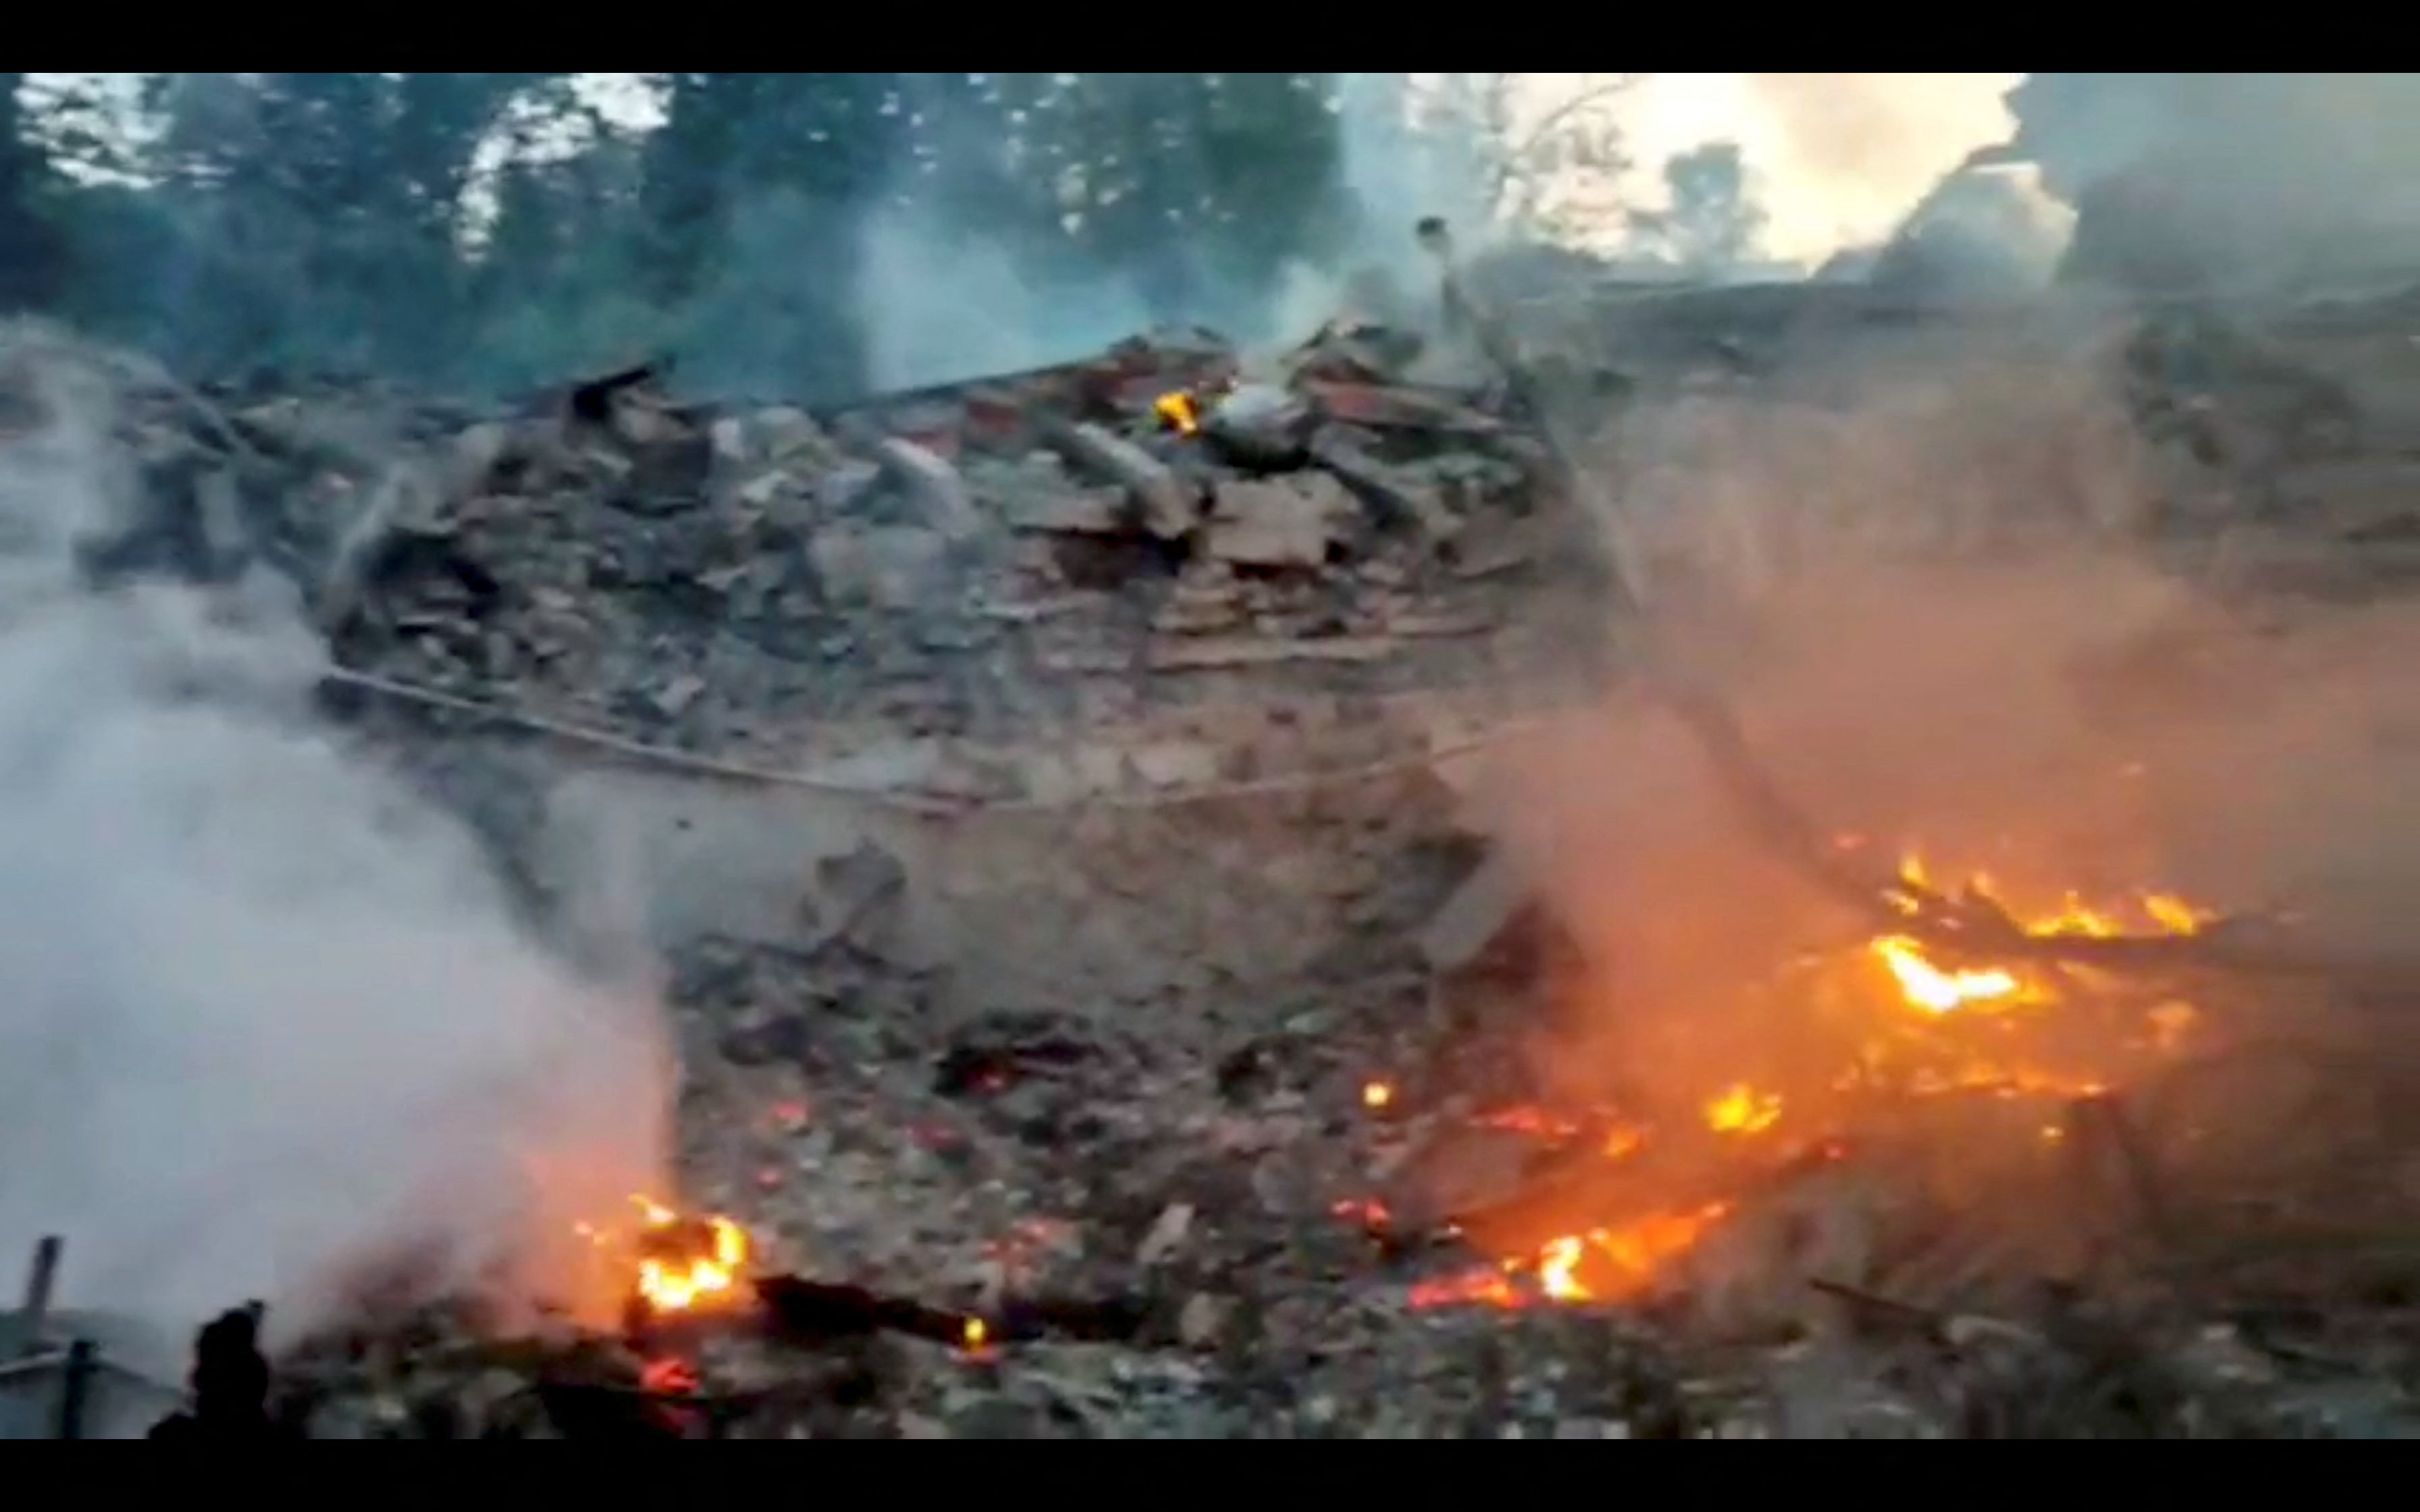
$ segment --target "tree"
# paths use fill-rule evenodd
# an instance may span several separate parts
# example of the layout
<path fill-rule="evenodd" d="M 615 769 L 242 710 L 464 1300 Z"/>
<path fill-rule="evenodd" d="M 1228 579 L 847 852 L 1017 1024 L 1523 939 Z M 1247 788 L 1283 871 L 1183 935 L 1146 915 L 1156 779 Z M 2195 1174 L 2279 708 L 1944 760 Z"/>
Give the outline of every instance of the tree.
<path fill-rule="evenodd" d="M 902 207 L 933 215 L 938 221 L 982 229 L 989 239 L 1013 247 L 1066 241 L 1056 188 L 1034 170 L 1028 126 L 1028 105 L 1047 81 L 1043 75 L 911 73 L 898 76 L 906 113 L 899 173 L 892 193 Z"/>
<path fill-rule="evenodd" d="M 455 377 L 475 321 L 458 240 L 477 155 L 513 100 L 541 74 L 215 73 L 161 76 L 153 98 L 161 128 L 139 164 L 171 235 L 139 283 L 154 292 L 147 320 L 153 335 L 184 360 L 208 367 L 259 363 L 392 371 L 426 380 Z"/>
<path fill-rule="evenodd" d="M 1517 74 L 1404 75 L 1404 104 L 1424 169 L 1420 176 L 1445 202 L 1430 209 L 1515 239 L 1565 240 L 1583 235 L 1617 178 L 1629 166 L 1618 110 L 1637 78 L 1630 74 L 1583 74 L 1563 100 L 1540 109 L 1525 101 Z"/>
<path fill-rule="evenodd" d="M 614 128 L 591 107 L 551 85 L 530 102 L 524 135 L 533 138 L 503 152 L 488 189 L 494 213 L 478 248 L 472 284 L 481 323 L 473 374 L 484 385 L 513 390 L 554 381 L 566 373 L 596 370 L 664 347 L 675 335 L 666 311 L 650 298 L 641 261 L 646 247 L 640 209 L 644 180 L 644 138 Z"/>
<path fill-rule="evenodd" d="M 852 314 L 860 217 L 889 187 L 904 138 L 904 104 L 893 74 L 736 73 L 662 75 L 668 116 L 645 152 L 644 200 L 655 296 L 682 310 L 679 352 L 691 375 L 719 385 L 818 393 L 847 392 L 862 381 L 862 334 Z"/>
<path fill-rule="evenodd" d="M 0 251 L 27 267 L 38 224 L 16 212 L 31 203 L 71 234 L 70 301 L 82 316 L 204 372 L 264 366 L 387 372 L 422 381 L 520 380 L 543 367 L 670 349 L 690 380 L 803 397 L 854 389 L 864 380 L 861 257 L 887 226 L 896 245 L 980 238 L 998 288 L 1052 289 L 1123 324 L 1135 290 L 1158 318 L 1226 324 L 1261 310 L 1290 264 L 1338 246 L 1345 229 L 1336 74 L 644 74 L 661 107 L 661 124 L 617 131 L 590 105 L 576 74 L 203 74 L 146 75 L 132 125 L 125 76 L 110 76 L 89 100 L 46 110 L 33 157 L 0 155 Z M 0 147 L 23 146 L 12 117 L 0 119 Z M 64 150 L 73 154 L 71 178 L 43 167 Z M 892 298 L 917 297 L 903 273 Z"/>
<path fill-rule="evenodd" d="M 0 72 L 0 310 L 51 307 L 58 296 L 63 274 L 61 239 L 41 210 L 40 202 L 52 176 L 46 156 L 28 134 L 23 113 L 25 74 Z"/>
<path fill-rule="evenodd" d="M 1669 200 L 1663 210 L 1632 212 L 1630 219 L 1634 236 L 1658 255 L 1693 273 L 1714 274 L 1741 267 L 1753 256 L 1763 230 L 1765 214 L 1753 199 L 1741 151 L 1735 144 L 1714 142 L 1669 159 L 1662 171 Z"/>
<path fill-rule="evenodd" d="M 1339 243 L 1345 220 L 1334 74 L 1064 73 L 996 76 L 990 83 L 1013 190 L 994 193 L 1002 206 L 1018 205 L 1006 219 L 1027 259 L 1058 271 L 1083 266 L 1139 291 L 1156 319 L 1221 322 L 1260 306 L 1287 264 Z"/>
<path fill-rule="evenodd" d="M 1289 263 L 1318 255 L 1340 243 L 1343 224 L 1342 144 L 1335 75 L 1317 73 L 1201 74 L 1192 124 L 1217 256 L 1255 294 L 1268 291 Z"/>

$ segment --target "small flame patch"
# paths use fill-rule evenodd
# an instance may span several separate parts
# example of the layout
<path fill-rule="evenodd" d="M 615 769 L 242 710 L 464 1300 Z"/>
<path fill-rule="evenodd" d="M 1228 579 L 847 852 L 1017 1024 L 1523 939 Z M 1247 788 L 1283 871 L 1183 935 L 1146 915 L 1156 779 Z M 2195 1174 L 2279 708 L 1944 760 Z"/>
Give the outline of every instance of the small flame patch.
<path fill-rule="evenodd" d="M 1153 404 L 1154 413 L 1166 428 L 1179 435 L 1189 437 L 1198 434 L 1201 427 L 1202 412 L 1200 403 L 1192 393 L 1185 391 L 1174 391 L 1159 396 Z"/>
<path fill-rule="evenodd" d="M 743 1294 L 741 1282 L 752 1250 L 748 1235 L 737 1223 L 722 1215 L 684 1215 L 646 1196 L 635 1195 L 630 1199 L 639 1218 L 635 1234 L 627 1229 L 610 1231 L 583 1224 L 578 1231 L 617 1266 L 631 1265 L 636 1271 L 629 1287 L 634 1300 L 658 1316 L 698 1312 L 732 1303 Z"/>

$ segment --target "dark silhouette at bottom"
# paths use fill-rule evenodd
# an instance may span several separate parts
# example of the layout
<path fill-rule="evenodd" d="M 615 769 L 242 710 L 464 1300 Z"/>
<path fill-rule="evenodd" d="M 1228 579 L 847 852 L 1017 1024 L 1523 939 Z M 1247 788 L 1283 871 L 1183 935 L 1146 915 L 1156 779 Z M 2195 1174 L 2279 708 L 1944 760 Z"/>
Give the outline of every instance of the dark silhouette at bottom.
<path fill-rule="evenodd" d="M 148 1431 L 147 1439 L 172 1441 L 267 1441 L 294 1437 L 273 1421 L 269 1410 L 271 1370 L 259 1345 L 259 1329 L 265 1307 L 256 1302 L 220 1316 L 197 1333 L 189 1381 L 192 1396 L 189 1409 L 164 1417 Z"/>

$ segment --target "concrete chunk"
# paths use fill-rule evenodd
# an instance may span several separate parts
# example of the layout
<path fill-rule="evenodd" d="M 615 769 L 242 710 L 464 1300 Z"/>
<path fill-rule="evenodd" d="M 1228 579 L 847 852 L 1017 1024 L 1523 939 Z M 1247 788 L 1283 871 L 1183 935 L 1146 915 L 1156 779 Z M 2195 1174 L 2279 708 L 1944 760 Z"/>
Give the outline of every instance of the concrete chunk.
<path fill-rule="evenodd" d="M 928 448 L 905 438 L 892 437 L 881 441 L 876 449 L 883 468 L 904 486 L 930 527 L 950 540 L 963 542 L 982 533 L 983 520 L 956 467 Z"/>
<path fill-rule="evenodd" d="M 1330 548 L 1343 540 L 1357 508 L 1350 494 L 1334 479 L 1319 472 L 1263 481 L 1232 481 L 1220 484 L 1205 546 L 1212 558 L 1233 564 L 1266 567 L 1320 567 L 1326 563 Z"/>
<path fill-rule="evenodd" d="M 911 527 L 837 527 L 815 534 L 808 544 L 808 560 L 827 597 L 834 603 L 865 605 L 899 612 L 931 605 L 944 590 L 948 544 L 937 533 Z"/>
<path fill-rule="evenodd" d="M 1461 530 L 1461 520 L 1438 498 L 1435 491 L 1400 470 L 1387 466 L 1331 428 L 1319 436 L 1312 444 L 1312 455 L 1321 466 L 1389 516 L 1411 520 L 1433 540 L 1451 540 Z"/>
<path fill-rule="evenodd" d="M 1074 463 L 1125 488 L 1140 509 L 1146 530 L 1163 539 L 1179 539 L 1189 533 L 1199 521 L 1193 494 L 1169 467 L 1137 445 L 1093 424 L 1077 424 L 1052 427 L 1051 443 Z"/>
<path fill-rule="evenodd" d="M 1418 945 L 1432 969 L 1442 974 L 1462 969 L 1477 960 L 1502 936 L 1534 895 L 1528 877 L 1504 851 L 1495 852 L 1446 902 L 1420 934 Z"/>

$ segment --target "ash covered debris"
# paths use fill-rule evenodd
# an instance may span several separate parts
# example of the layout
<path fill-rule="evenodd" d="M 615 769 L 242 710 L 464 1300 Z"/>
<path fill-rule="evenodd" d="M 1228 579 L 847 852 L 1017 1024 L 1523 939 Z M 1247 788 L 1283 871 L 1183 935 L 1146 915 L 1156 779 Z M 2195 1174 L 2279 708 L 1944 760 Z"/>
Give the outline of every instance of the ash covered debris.
<path fill-rule="evenodd" d="M 1423 1236 L 1414 1213 L 1376 1206 L 1407 1162 L 1461 1161 L 1466 1199 L 1494 1180 L 1453 1146 L 1493 1137 L 1536 1164 L 1559 1136 L 1518 1103 L 1468 1099 L 1486 1086 L 1516 1097 L 1518 1057 L 1464 1032 L 1420 1043 L 1412 1014 L 1373 989 L 1331 995 L 1321 1016 L 1253 1044 L 1257 1074 L 1214 1083 L 1186 1057 L 1068 1024 L 993 1023 L 949 1041 L 883 1023 L 829 1023 L 793 1065 L 715 1078 L 715 1110 L 696 1109 L 690 1189 L 750 1217 L 770 1269 L 796 1262 L 812 1284 L 775 1276 L 768 1312 L 719 1315 L 649 1341 L 549 1334 L 502 1337 L 473 1316 L 431 1314 L 311 1342 L 280 1363 L 318 1437 L 2303 1437 L 2396 1431 L 2401 1394 L 2372 1376 L 2355 1389 L 2345 1352 L 2401 1348 L 2278 1304 L 2230 1309 L 2052 1288 L 1986 1308 L 1930 1295 L 1916 1303 L 1819 1272 L 1817 1288 L 1796 1281 L 1800 1265 L 1845 1263 L 1837 1243 L 1810 1261 L 1800 1240 L 1720 1264 L 1802 1320 L 1776 1333 L 1699 1313 L 1683 1281 L 1651 1305 L 1621 1312 L 1521 1296 L 1522 1278 L 1499 1273 L 1499 1292 L 1446 1292 L 1434 1284 L 1467 1268 L 1452 1238 Z M 1390 1098 L 1373 1097 L 1365 1067 L 1403 1068 Z"/>
<path fill-rule="evenodd" d="M 359 671 L 507 701 L 520 710 L 735 760 L 780 756 L 797 720 L 880 719 L 917 733 L 998 736 L 1069 704 L 1121 697 L 1097 683 L 1154 672 L 1302 666 L 1374 691 L 1404 683 L 1396 651 L 1414 640 L 1482 640 L 1506 618 L 1506 585 L 1552 566 L 1544 499 L 1516 438 L 1466 395 L 1401 385 L 1402 337 L 1342 332 L 1306 354 L 1293 386 L 1233 385 L 1233 356 L 1213 344 L 1138 341 L 1092 363 L 814 414 L 783 406 L 723 413 L 667 399 L 644 369 L 584 385 L 540 415 L 477 422 L 363 394 L 232 405 L 216 413 L 163 401 L 145 431 L 146 515 L 96 557 L 96 570 L 225 573 L 251 552 L 304 576 L 340 661 Z"/>
<path fill-rule="evenodd" d="M 538 893 L 613 868 L 610 850 L 556 852 L 566 838 L 635 819 L 658 902 L 683 1068 L 683 1200 L 745 1221 L 770 1270 L 915 1306 L 919 1327 L 801 1342 L 742 1330 L 660 1354 L 591 1335 L 508 1338 L 489 1320 L 443 1318 L 314 1343 L 283 1361 L 326 1436 L 1979 1436 L 2299 1434 L 2392 1429 L 2405 1412 L 2399 1363 L 2337 1393 L 2360 1323 L 2260 1288 L 2179 1295 L 2133 1250 L 2080 1300 L 1928 1230 L 1974 1219 L 1974 1193 L 1940 1199 L 1926 1113 L 1845 1159 L 1722 1164 L 1694 1210 L 1746 1210 L 1618 1310 L 1573 1294 L 1551 1244 L 1626 1201 L 1596 1182 L 1632 1112 L 1577 1104 L 1528 1042 L 1571 970 L 1556 941 L 1522 941 L 1523 878 L 1473 838 L 1488 827 L 1436 749 L 1561 697 L 1593 655 L 1564 630 L 1589 600 L 1564 502 L 1540 491 L 1525 427 L 1486 392 L 1421 387 L 1386 332 L 1333 332 L 1268 381 L 1242 382 L 1214 343 L 1146 341 L 1093 364 L 826 412 L 688 407 L 637 380 L 508 421 L 448 415 L 361 394 L 248 404 L 147 390 L 132 433 L 139 457 L 196 453 L 234 480 L 245 530 L 221 538 L 310 584 L 365 731 L 490 813 L 485 826 Z M 1776 448 L 1811 486 L 1852 456 L 1850 368 L 1886 352 L 1894 380 L 1963 401 L 1974 368 L 1927 365 L 1996 330 L 2042 371 L 2075 353 L 2003 311 L 1916 315 L 1866 290 L 1671 295 L 1606 316 L 1618 337 L 1569 364 L 1599 367 L 1622 486 L 1647 493 L 1674 457 L 1622 453 L 1639 413 L 1670 403 L 1780 406 L 1839 450 Z M 2244 317 L 2215 328 L 2133 327 L 2135 441 L 2187 451 L 2233 510 L 2315 459 L 2389 437 L 2391 383 L 2354 381 L 2350 413 L 2252 361 L 2217 360 L 2234 336 L 2272 352 L 2302 338 Z M 2140 1163 L 2085 1112 L 2097 1168 L 2080 1211 L 2139 1243 Z M 1081 1298 L 1132 1326 L 1113 1338 L 1024 1337 L 1016 1304 Z M 591 735 L 714 764 L 693 775 L 586 768 Z M 2339 552 L 2373 536 L 2295 504 L 2274 525 Z M 1746 1086 L 1691 1148 L 1713 1150 L 1771 1112 Z M 2299 440 L 2204 449 L 2233 406 Z M 198 530 L 202 493 L 157 467 L 162 517 Z M 546 751 L 504 738 L 514 718 L 582 733 Z M 933 1317 L 1001 1324 L 983 1340 L 931 1338 Z M 2008 432 L 2042 453 L 2042 410 L 2014 407 Z M 2191 537 L 2161 513 L 2112 530 Z M 187 548 L 144 564 L 226 570 Z"/>
<path fill-rule="evenodd" d="M 942 958 L 988 999 L 1144 1001 L 1192 980 L 1233 980 L 1236 995 L 1326 951 L 1366 887 L 1298 854 L 1308 819 L 1355 878 L 1375 874 L 1421 810 L 1429 753 L 1585 678 L 1585 645 L 1541 612 L 1586 613 L 1563 509 L 1492 393 L 1418 384 L 1403 375 L 1419 344 L 1398 333 L 1342 325 L 1253 382 L 1214 340 L 1169 336 L 1129 343 L 1095 362 L 813 413 L 779 405 L 727 412 L 676 401 L 634 370 L 510 418 L 477 418 L 365 391 L 247 399 L 143 388 L 125 429 L 151 509 L 111 546 L 122 572 L 198 512 L 186 471 L 231 477 L 245 512 L 240 549 L 301 581 L 335 660 L 326 700 L 375 737 L 400 740 L 426 784 L 470 815 L 532 911 L 578 913 L 634 867 L 646 932 L 664 941 L 721 933 L 812 952 L 866 933 L 817 866 L 872 847 L 912 872 L 868 949 L 922 970 Z M 1178 905 L 1151 895 L 1159 856 L 1183 849 L 1220 881 Z M 1044 953 L 1013 948 L 1020 922 L 1054 941 Z M 1070 816 L 1098 799 L 1083 843 L 1068 844 Z M 1330 775 L 1357 773 L 1359 791 L 1323 792 Z"/>

